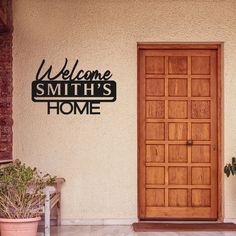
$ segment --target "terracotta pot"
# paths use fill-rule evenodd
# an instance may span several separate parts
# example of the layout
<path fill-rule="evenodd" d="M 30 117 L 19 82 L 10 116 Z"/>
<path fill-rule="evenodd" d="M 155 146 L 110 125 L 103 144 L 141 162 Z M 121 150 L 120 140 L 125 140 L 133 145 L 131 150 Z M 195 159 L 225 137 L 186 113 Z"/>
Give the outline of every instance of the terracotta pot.
<path fill-rule="evenodd" d="M 0 218 L 1 232 L 1 236 L 36 236 L 37 232 L 38 224 L 41 218 L 39 217 L 35 217 L 37 218 L 21 219 L 8 219 Z"/>

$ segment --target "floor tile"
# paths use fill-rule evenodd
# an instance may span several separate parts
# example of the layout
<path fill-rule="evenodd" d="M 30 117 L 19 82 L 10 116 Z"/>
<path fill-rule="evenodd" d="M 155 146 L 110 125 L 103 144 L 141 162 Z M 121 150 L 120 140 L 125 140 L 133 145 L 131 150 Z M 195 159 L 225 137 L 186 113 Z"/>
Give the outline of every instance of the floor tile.
<path fill-rule="evenodd" d="M 90 234 L 91 226 L 63 226 L 61 227 L 52 227 L 51 234 L 51 236 L 90 236 Z"/>
<path fill-rule="evenodd" d="M 222 235 L 227 236 L 236 236 L 236 231 L 232 232 L 234 231 L 230 232 L 224 232 L 224 234 Z"/>
<path fill-rule="evenodd" d="M 128 225 L 122 226 L 115 226 L 111 225 L 107 226 L 101 225 L 97 225 L 95 226 L 70 226 L 52 227 L 51 230 L 51 236 L 236 236 L 236 232 L 212 232 L 200 231 L 196 232 L 196 231 L 192 232 L 188 231 L 184 232 L 134 232 L 132 228 L 133 227 Z M 42 236 L 44 235 L 39 233 L 37 236 Z"/>
<path fill-rule="evenodd" d="M 144 232 L 140 233 L 136 233 L 135 236 L 178 236 L 180 235 L 176 232 L 147 232 L 143 233 Z"/>
<path fill-rule="evenodd" d="M 112 235 L 117 236 L 133 236 L 134 234 L 134 233 L 131 226 L 91 226 L 90 236 L 108 236 Z"/>
<path fill-rule="evenodd" d="M 179 236 L 224 236 L 224 232 L 208 231 L 200 231 L 198 232 L 181 232 L 180 231 Z"/>

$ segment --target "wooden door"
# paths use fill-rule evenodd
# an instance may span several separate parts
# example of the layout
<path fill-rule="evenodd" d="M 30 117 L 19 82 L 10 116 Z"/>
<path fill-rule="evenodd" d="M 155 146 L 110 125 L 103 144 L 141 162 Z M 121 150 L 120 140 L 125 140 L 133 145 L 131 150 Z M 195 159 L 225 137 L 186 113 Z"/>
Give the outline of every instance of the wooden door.
<path fill-rule="evenodd" d="M 139 211 L 139 218 L 144 219 L 152 218 L 184 219 L 217 219 L 218 206 L 217 175 L 218 160 L 217 149 L 218 139 L 217 120 L 217 49 L 191 49 L 175 46 L 172 50 L 170 46 L 165 49 L 139 48 L 138 52 L 139 114 L 139 138 Z"/>

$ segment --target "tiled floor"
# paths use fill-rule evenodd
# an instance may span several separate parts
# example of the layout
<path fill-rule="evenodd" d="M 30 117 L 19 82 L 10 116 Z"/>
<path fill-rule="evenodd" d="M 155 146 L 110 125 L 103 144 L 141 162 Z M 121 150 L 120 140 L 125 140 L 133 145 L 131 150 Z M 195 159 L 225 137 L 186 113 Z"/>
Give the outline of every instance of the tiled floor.
<path fill-rule="evenodd" d="M 59 227 L 52 227 L 52 231 L 51 236 L 236 236 L 236 231 L 234 232 L 166 232 L 144 233 L 136 233 L 132 230 L 132 226 L 63 226 Z M 38 234 L 40 235 L 38 236 L 42 235 L 44 234 Z"/>

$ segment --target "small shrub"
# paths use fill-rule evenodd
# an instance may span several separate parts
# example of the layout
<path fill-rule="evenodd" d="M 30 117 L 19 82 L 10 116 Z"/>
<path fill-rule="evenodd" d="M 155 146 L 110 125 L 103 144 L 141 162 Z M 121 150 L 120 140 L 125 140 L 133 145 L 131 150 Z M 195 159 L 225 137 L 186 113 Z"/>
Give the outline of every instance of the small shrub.
<path fill-rule="evenodd" d="M 44 175 L 35 168 L 28 167 L 24 164 L 17 160 L 12 163 L 7 165 L 0 168 L 0 218 L 20 219 L 27 218 L 32 218 L 40 216 L 42 213 L 45 196 L 43 189 L 48 185 L 52 185 L 55 181 L 55 177 L 51 177 L 48 173 Z"/>

